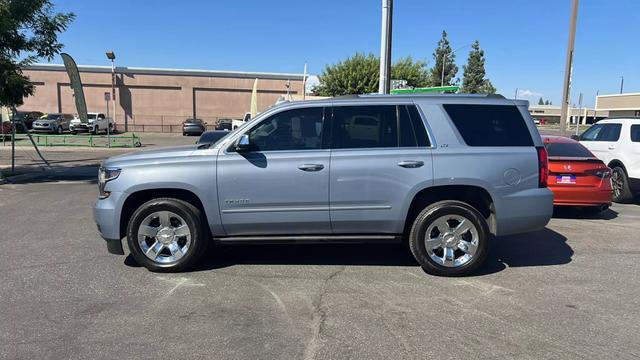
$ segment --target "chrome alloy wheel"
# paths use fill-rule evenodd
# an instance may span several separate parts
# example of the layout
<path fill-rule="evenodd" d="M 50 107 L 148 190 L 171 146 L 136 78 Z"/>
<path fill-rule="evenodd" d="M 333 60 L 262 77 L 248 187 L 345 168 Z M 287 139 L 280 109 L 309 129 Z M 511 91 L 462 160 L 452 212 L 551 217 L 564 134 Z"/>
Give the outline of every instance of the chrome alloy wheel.
<path fill-rule="evenodd" d="M 463 216 L 451 214 L 439 217 L 427 228 L 424 241 L 426 250 L 431 259 L 438 264 L 447 267 L 458 267 L 466 264 L 471 261 L 477 250 L 479 245 L 479 240 L 478 231 L 475 226 L 470 220 Z"/>
<path fill-rule="evenodd" d="M 138 230 L 138 244 L 143 253 L 150 259 L 157 263 L 166 264 L 174 262 L 185 256 L 188 251 L 191 244 L 191 232 L 187 224 L 183 218 L 176 214 L 170 211 L 157 211 L 147 216 L 141 223 Z"/>

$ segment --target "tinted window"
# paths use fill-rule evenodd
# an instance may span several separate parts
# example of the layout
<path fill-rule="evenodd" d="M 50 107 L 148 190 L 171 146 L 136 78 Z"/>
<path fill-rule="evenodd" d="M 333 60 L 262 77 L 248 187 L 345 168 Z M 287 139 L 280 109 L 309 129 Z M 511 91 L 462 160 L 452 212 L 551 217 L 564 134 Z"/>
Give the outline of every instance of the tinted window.
<path fill-rule="evenodd" d="M 375 148 L 398 147 L 398 127 L 396 113 L 396 106 L 392 105 L 382 105 L 380 106 L 342 106 L 333 108 L 332 135 L 332 147 L 337 149 L 344 148 Z"/>
<path fill-rule="evenodd" d="M 580 140 L 585 141 L 595 141 L 603 126 L 602 124 L 595 124 L 588 129 L 580 136 Z"/>
<path fill-rule="evenodd" d="M 631 141 L 634 142 L 640 142 L 640 125 L 631 125 L 630 131 L 631 135 Z"/>
<path fill-rule="evenodd" d="M 466 144 L 470 146 L 533 146 L 532 139 L 523 117 L 516 106 L 490 105 L 477 105 L 445 104 L 443 106 L 463 138 Z"/>
<path fill-rule="evenodd" d="M 251 143 L 256 146 L 258 151 L 295 150 L 321 149 L 322 139 L 323 108 L 317 108 L 309 108 L 289 110 L 278 113 L 261 122 L 255 127 L 249 131 L 249 138 Z"/>
<path fill-rule="evenodd" d="M 619 140 L 621 129 L 621 124 L 604 124 L 598 135 L 596 139 L 598 141 L 607 141 L 614 142 Z"/>
<path fill-rule="evenodd" d="M 206 143 L 211 143 L 211 144 L 215 143 L 219 140 L 231 132 L 225 131 L 207 131 L 202 134 L 197 143 L 199 144 Z"/>
<path fill-rule="evenodd" d="M 418 146 L 425 147 L 431 145 L 425 127 L 424 123 L 415 105 L 410 105 L 412 106 L 407 106 L 414 131 L 418 142 Z"/>
<path fill-rule="evenodd" d="M 575 143 L 544 143 L 550 157 L 564 157 L 587 158 L 594 157 L 592 153 L 582 145 Z"/>

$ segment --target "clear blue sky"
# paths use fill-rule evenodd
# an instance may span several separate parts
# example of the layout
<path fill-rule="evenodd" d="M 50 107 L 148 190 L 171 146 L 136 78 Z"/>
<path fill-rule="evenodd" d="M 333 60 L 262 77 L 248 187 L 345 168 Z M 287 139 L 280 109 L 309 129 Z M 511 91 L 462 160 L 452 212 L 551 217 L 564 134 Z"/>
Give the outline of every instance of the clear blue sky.
<path fill-rule="evenodd" d="M 356 52 L 379 53 L 381 0 L 358 0 L 204 1 L 134 0 L 76 1 L 56 1 L 56 10 L 74 11 L 78 18 L 61 37 L 67 51 L 81 64 L 109 65 L 104 53 L 108 48 L 116 51 L 118 66 L 157 67 L 280 72 L 301 72 L 306 61 L 310 73 L 319 75 L 326 64 L 338 61 Z M 486 53 L 488 75 L 500 93 L 512 98 L 516 88 L 536 102 L 540 95 L 560 105 L 571 0 L 450 0 L 446 1 L 394 0 L 393 59 L 409 55 L 433 64 L 432 53 L 443 29 L 448 31 L 453 49 L 465 46 L 477 39 Z M 592 105 L 597 89 L 602 94 L 619 92 L 621 74 L 625 81 L 625 92 L 640 92 L 640 0 L 582 0 L 580 5 L 576 44 L 572 101 L 577 103 L 577 93 L 584 92 L 586 104 Z M 460 78 L 469 48 L 465 47 L 456 52 Z M 57 57 L 53 62 L 62 63 Z"/>

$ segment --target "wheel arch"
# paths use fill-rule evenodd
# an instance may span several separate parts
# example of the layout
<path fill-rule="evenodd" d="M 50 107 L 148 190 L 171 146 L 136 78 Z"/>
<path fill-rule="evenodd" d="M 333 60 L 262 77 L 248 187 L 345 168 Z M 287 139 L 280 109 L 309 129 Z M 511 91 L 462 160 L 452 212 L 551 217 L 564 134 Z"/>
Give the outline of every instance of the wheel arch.
<path fill-rule="evenodd" d="M 145 189 L 134 192 L 128 195 L 123 204 L 120 214 L 119 226 L 120 234 L 120 238 L 126 237 L 126 233 L 129 220 L 138 207 L 148 201 L 157 198 L 173 198 L 185 201 L 191 204 L 200 210 L 203 216 L 203 220 L 205 224 L 209 224 L 207 217 L 207 213 L 205 209 L 202 201 L 194 192 L 185 189 L 171 188 L 157 188 L 153 189 Z"/>
<path fill-rule="evenodd" d="M 497 228 L 495 213 L 495 204 L 492 196 L 485 188 L 475 185 L 441 185 L 423 188 L 414 195 L 405 217 L 404 233 L 407 234 L 410 230 L 413 222 L 419 213 L 428 205 L 439 201 L 448 200 L 455 200 L 464 202 L 478 210 L 487 221 L 491 233 L 495 235 Z"/>
<path fill-rule="evenodd" d="M 625 173 L 627 172 L 626 168 L 622 161 L 618 159 L 614 159 L 609 162 L 607 166 L 610 168 L 617 167 L 619 166 L 620 167 L 625 171 Z"/>

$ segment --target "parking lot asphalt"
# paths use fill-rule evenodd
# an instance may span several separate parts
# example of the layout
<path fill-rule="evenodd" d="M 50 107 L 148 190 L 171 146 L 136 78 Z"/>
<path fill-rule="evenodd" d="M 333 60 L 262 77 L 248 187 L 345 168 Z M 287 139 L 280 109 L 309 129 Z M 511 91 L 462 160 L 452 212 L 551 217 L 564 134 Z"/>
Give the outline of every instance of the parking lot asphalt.
<path fill-rule="evenodd" d="M 601 217 L 591 217 L 576 211 L 559 211 L 545 231 L 494 239 L 487 264 L 476 277 L 442 278 L 425 274 L 402 245 L 230 245 L 213 247 L 198 270 L 179 274 L 156 274 L 139 267 L 130 257 L 109 255 L 95 228 L 90 211 L 98 190 L 92 180 L 45 177 L 20 184 L 0 185 L 0 352 L 0 358 L 15 359 L 157 358 L 392 359 L 426 358 L 479 359 L 609 358 L 631 359 L 640 357 L 640 205 L 615 205 Z"/>

